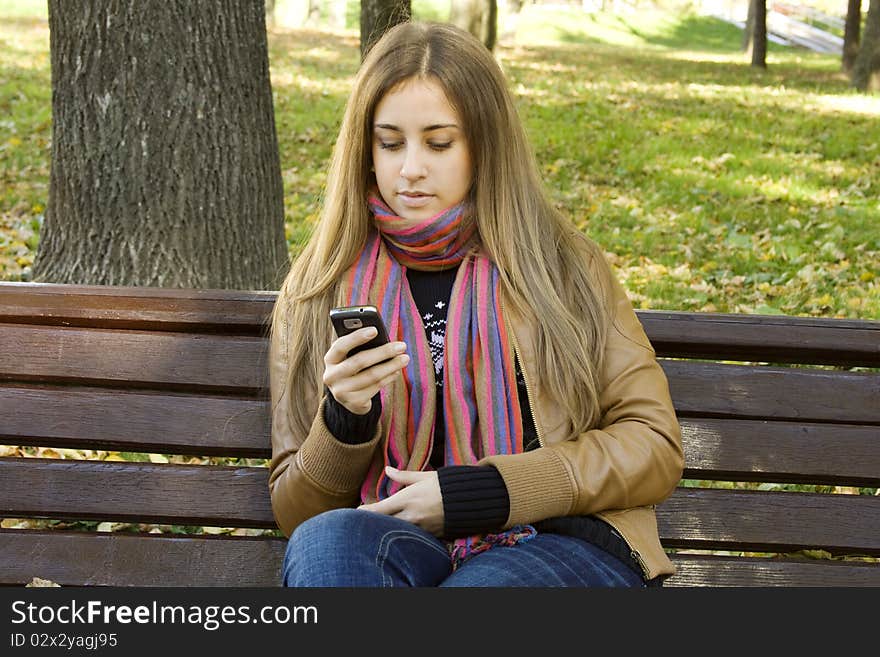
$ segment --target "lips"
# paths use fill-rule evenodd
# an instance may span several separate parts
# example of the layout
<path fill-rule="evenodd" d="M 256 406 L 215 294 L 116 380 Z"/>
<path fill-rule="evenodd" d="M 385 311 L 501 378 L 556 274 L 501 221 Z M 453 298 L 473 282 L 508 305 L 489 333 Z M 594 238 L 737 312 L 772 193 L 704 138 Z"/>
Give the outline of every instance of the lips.
<path fill-rule="evenodd" d="M 432 201 L 433 195 L 426 194 L 421 192 L 406 191 L 404 192 L 399 192 L 398 197 L 401 203 L 408 208 L 418 208 L 423 207 Z"/>

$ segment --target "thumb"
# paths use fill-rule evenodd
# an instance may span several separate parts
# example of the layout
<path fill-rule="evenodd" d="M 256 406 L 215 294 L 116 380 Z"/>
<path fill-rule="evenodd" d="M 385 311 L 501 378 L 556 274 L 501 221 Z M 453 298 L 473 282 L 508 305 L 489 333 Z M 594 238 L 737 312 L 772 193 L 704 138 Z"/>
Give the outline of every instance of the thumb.
<path fill-rule="evenodd" d="M 386 475 L 395 482 L 407 485 L 415 483 L 421 479 L 424 474 L 425 473 L 414 471 L 399 470 L 391 466 L 386 466 L 385 471 Z"/>

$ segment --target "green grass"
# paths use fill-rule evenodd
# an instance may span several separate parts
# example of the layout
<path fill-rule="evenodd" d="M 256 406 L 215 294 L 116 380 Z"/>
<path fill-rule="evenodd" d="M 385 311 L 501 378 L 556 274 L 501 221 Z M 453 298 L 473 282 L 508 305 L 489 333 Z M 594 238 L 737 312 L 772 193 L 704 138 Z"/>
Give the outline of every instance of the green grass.
<path fill-rule="evenodd" d="M 752 70 L 740 48 L 740 31 L 720 21 L 679 12 L 649 12 L 619 16 L 529 6 L 520 18 L 515 35 L 505 34 L 496 52 L 509 80 L 552 197 L 578 226 L 602 245 L 638 307 L 705 311 L 880 318 L 880 121 L 880 97 L 855 94 L 839 71 L 838 58 L 770 45 L 767 71 Z M 291 253 L 297 254 L 319 209 L 327 161 L 358 60 L 358 38 L 350 16 L 347 30 L 271 28 L 270 59 L 285 195 L 287 235 Z M 15 3 L 0 1 L 0 275 L 1 280 L 28 280 L 47 198 L 51 128 L 48 34 L 44 17 L 1 15 Z M 442 10 L 427 2 L 413 5 L 416 18 L 443 18 Z"/>

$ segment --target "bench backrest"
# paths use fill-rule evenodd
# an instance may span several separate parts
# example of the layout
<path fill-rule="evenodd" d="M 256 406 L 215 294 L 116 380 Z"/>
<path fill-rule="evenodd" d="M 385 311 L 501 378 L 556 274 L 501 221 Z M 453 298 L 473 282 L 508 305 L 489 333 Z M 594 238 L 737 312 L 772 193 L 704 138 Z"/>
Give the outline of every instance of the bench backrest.
<path fill-rule="evenodd" d="M 36 576 L 63 584 L 110 585 L 277 586 L 285 541 L 276 528 L 269 503 L 266 462 L 270 455 L 268 392 L 266 361 L 268 322 L 275 294 L 0 283 L 0 444 L 50 448 L 58 458 L 0 457 L 0 548 L 0 584 L 21 584 Z M 880 322 L 640 311 L 641 318 L 667 373 L 684 434 L 687 465 L 682 486 L 658 508 L 662 539 L 680 570 L 668 585 L 880 585 L 880 563 L 840 558 L 844 555 L 880 558 L 880 497 L 855 493 L 856 489 L 880 487 L 880 393 L 880 363 Z M 93 531 L 95 523 L 122 523 L 123 531 Z M 793 484 L 818 486 L 815 493 L 780 490 Z M 785 367 L 782 363 L 835 365 L 839 367 Z M 772 361 L 758 367 L 721 361 Z"/>

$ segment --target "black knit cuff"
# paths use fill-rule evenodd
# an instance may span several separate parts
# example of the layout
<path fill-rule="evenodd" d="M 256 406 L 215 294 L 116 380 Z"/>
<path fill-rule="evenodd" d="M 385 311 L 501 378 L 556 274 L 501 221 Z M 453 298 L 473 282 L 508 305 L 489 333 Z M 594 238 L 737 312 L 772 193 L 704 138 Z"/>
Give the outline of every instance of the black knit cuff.
<path fill-rule="evenodd" d="M 453 538 L 497 531 L 501 529 L 507 521 L 509 513 L 509 496 L 503 478 L 494 466 L 444 466 L 437 470 L 443 503 L 444 515 L 444 535 L 448 538 Z"/>
<path fill-rule="evenodd" d="M 379 392 L 372 398 L 370 411 L 363 415 L 354 414 L 337 401 L 329 389 L 325 388 L 327 399 L 324 405 L 324 420 L 328 429 L 335 438 L 341 442 L 352 445 L 369 442 L 374 435 L 381 413 L 381 402 Z"/>

